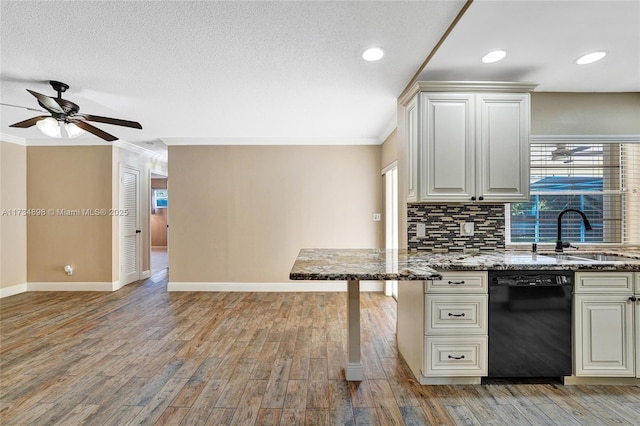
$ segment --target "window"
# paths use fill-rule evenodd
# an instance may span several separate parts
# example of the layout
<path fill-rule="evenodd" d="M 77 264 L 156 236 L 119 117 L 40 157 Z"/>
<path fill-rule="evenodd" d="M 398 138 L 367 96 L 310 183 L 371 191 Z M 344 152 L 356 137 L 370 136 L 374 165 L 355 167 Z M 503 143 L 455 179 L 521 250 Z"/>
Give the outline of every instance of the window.
<path fill-rule="evenodd" d="M 617 143 L 613 141 L 557 141 L 546 141 L 541 136 L 531 142 L 530 189 L 530 201 L 507 205 L 508 242 L 542 243 L 555 241 L 557 237 L 557 216 L 563 209 L 572 208 L 582 210 L 588 217 L 593 229 L 586 230 L 579 215 L 570 213 L 563 216 L 563 239 L 575 243 L 599 244 L 603 243 L 640 244 L 640 143 Z"/>
<path fill-rule="evenodd" d="M 167 208 L 168 204 L 168 190 L 166 189 L 154 189 L 153 192 L 153 207 L 154 209 L 163 208 Z"/>

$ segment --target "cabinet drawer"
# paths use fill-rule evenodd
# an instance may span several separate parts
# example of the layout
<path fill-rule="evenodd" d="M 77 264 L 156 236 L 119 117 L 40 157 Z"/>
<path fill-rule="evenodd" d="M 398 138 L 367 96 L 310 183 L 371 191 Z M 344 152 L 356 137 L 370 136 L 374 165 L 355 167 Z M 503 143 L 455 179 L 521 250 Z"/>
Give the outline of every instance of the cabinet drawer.
<path fill-rule="evenodd" d="M 425 284 L 425 292 L 430 293 L 478 293 L 487 294 L 488 290 L 487 281 L 487 272 L 479 272 L 475 271 L 471 272 L 459 271 L 446 272 L 440 271 L 443 280 L 428 280 Z"/>
<path fill-rule="evenodd" d="M 471 334 L 487 334 L 487 318 L 488 295 L 431 295 L 425 295 L 425 335 L 448 335 Z"/>
<path fill-rule="evenodd" d="M 428 376 L 487 376 L 487 348 L 488 340 L 486 336 L 478 336 L 476 337 L 426 337 L 423 364 L 423 375 Z"/>
<path fill-rule="evenodd" d="M 575 275 L 575 293 L 602 293 L 606 294 L 617 293 L 632 293 L 634 284 L 633 281 L 633 273 L 617 272 L 577 272 Z"/>

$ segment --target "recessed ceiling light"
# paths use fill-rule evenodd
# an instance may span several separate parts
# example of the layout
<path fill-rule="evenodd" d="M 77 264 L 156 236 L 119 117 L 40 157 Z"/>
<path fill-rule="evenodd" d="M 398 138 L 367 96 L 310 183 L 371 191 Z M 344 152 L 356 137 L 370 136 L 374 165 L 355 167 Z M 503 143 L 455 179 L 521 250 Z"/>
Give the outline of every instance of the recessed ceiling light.
<path fill-rule="evenodd" d="M 482 59 L 482 63 L 493 63 L 498 61 L 502 59 L 506 56 L 506 51 L 501 50 L 498 50 L 487 53 Z"/>
<path fill-rule="evenodd" d="M 384 55 L 385 51 L 381 48 L 377 47 L 373 47 L 365 50 L 362 55 L 363 59 L 367 61 L 377 61 L 381 59 Z"/>
<path fill-rule="evenodd" d="M 598 52 L 593 52 L 582 56 L 576 60 L 576 63 L 580 65 L 592 63 L 597 61 L 605 57 L 607 53 L 608 52 L 602 51 L 596 51 Z"/>

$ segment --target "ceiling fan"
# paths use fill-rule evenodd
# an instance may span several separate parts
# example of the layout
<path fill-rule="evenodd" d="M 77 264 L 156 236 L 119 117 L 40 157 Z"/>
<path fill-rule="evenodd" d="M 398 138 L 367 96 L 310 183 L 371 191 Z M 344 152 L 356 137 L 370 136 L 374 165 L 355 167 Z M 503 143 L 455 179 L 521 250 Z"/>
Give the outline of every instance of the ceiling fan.
<path fill-rule="evenodd" d="M 70 87 L 66 84 L 58 81 L 49 81 L 50 84 L 57 93 L 57 97 L 52 97 L 41 94 L 28 89 L 26 90 L 38 99 L 38 104 L 49 112 L 50 116 L 43 115 L 34 117 L 11 125 L 8 127 L 27 128 L 37 125 L 40 130 L 47 135 L 53 137 L 61 137 L 60 127 L 63 124 L 69 136 L 73 138 L 78 136 L 86 131 L 95 135 L 109 142 L 117 140 L 118 138 L 88 123 L 90 121 L 141 129 L 143 128 L 138 122 L 80 113 L 78 105 L 61 97 L 61 93 L 65 92 Z M 34 110 L 33 108 L 21 107 L 30 110 Z M 17 105 L 2 104 L 9 106 L 15 106 Z"/>
<path fill-rule="evenodd" d="M 551 156 L 552 160 L 562 160 L 566 163 L 574 161 L 570 158 L 575 155 L 581 151 L 588 149 L 590 146 L 583 145 L 581 146 L 579 145 L 575 147 L 571 148 L 567 147 L 566 144 L 557 144 L 557 147 L 551 152 Z"/>

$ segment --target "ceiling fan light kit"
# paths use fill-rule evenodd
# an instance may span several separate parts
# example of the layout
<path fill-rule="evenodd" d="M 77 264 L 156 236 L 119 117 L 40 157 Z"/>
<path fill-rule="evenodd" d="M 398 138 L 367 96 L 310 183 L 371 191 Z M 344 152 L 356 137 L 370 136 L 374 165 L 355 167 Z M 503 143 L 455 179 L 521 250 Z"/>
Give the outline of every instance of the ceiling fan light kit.
<path fill-rule="evenodd" d="M 71 138 L 75 138 L 85 133 L 85 131 L 79 127 L 74 123 L 66 123 L 65 125 L 65 129 L 70 139 Z"/>
<path fill-rule="evenodd" d="M 36 122 L 36 125 L 41 132 L 47 136 L 55 138 L 61 138 L 61 132 L 60 127 L 56 119 L 52 117 L 47 117 Z"/>
<path fill-rule="evenodd" d="M 11 125 L 8 127 L 27 128 L 36 125 L 45 135 L 56 138 L 61 138 L 61 131 L 62 123 L 64 123 L 65 130 L 69 138 L 74 138 L 88 132 L 109 142 L 117 140 L 118 138 L 88 123 L 90 121 L 122 126 L 131 128 L 142 129 L 142 126 L 138 122 L 98 116 L 86 114 L 79 114 L 79 106 L 72 102 L 62 98 L 61 94 L 70 88 L 67 84 L 57 81 L 53 81 L 48 82 L 57 93 L 57 97 L 51 97 L 26 89 L 38 100 L 38 104 L 49 112 L 52 116 L 37 116 Z"/>

